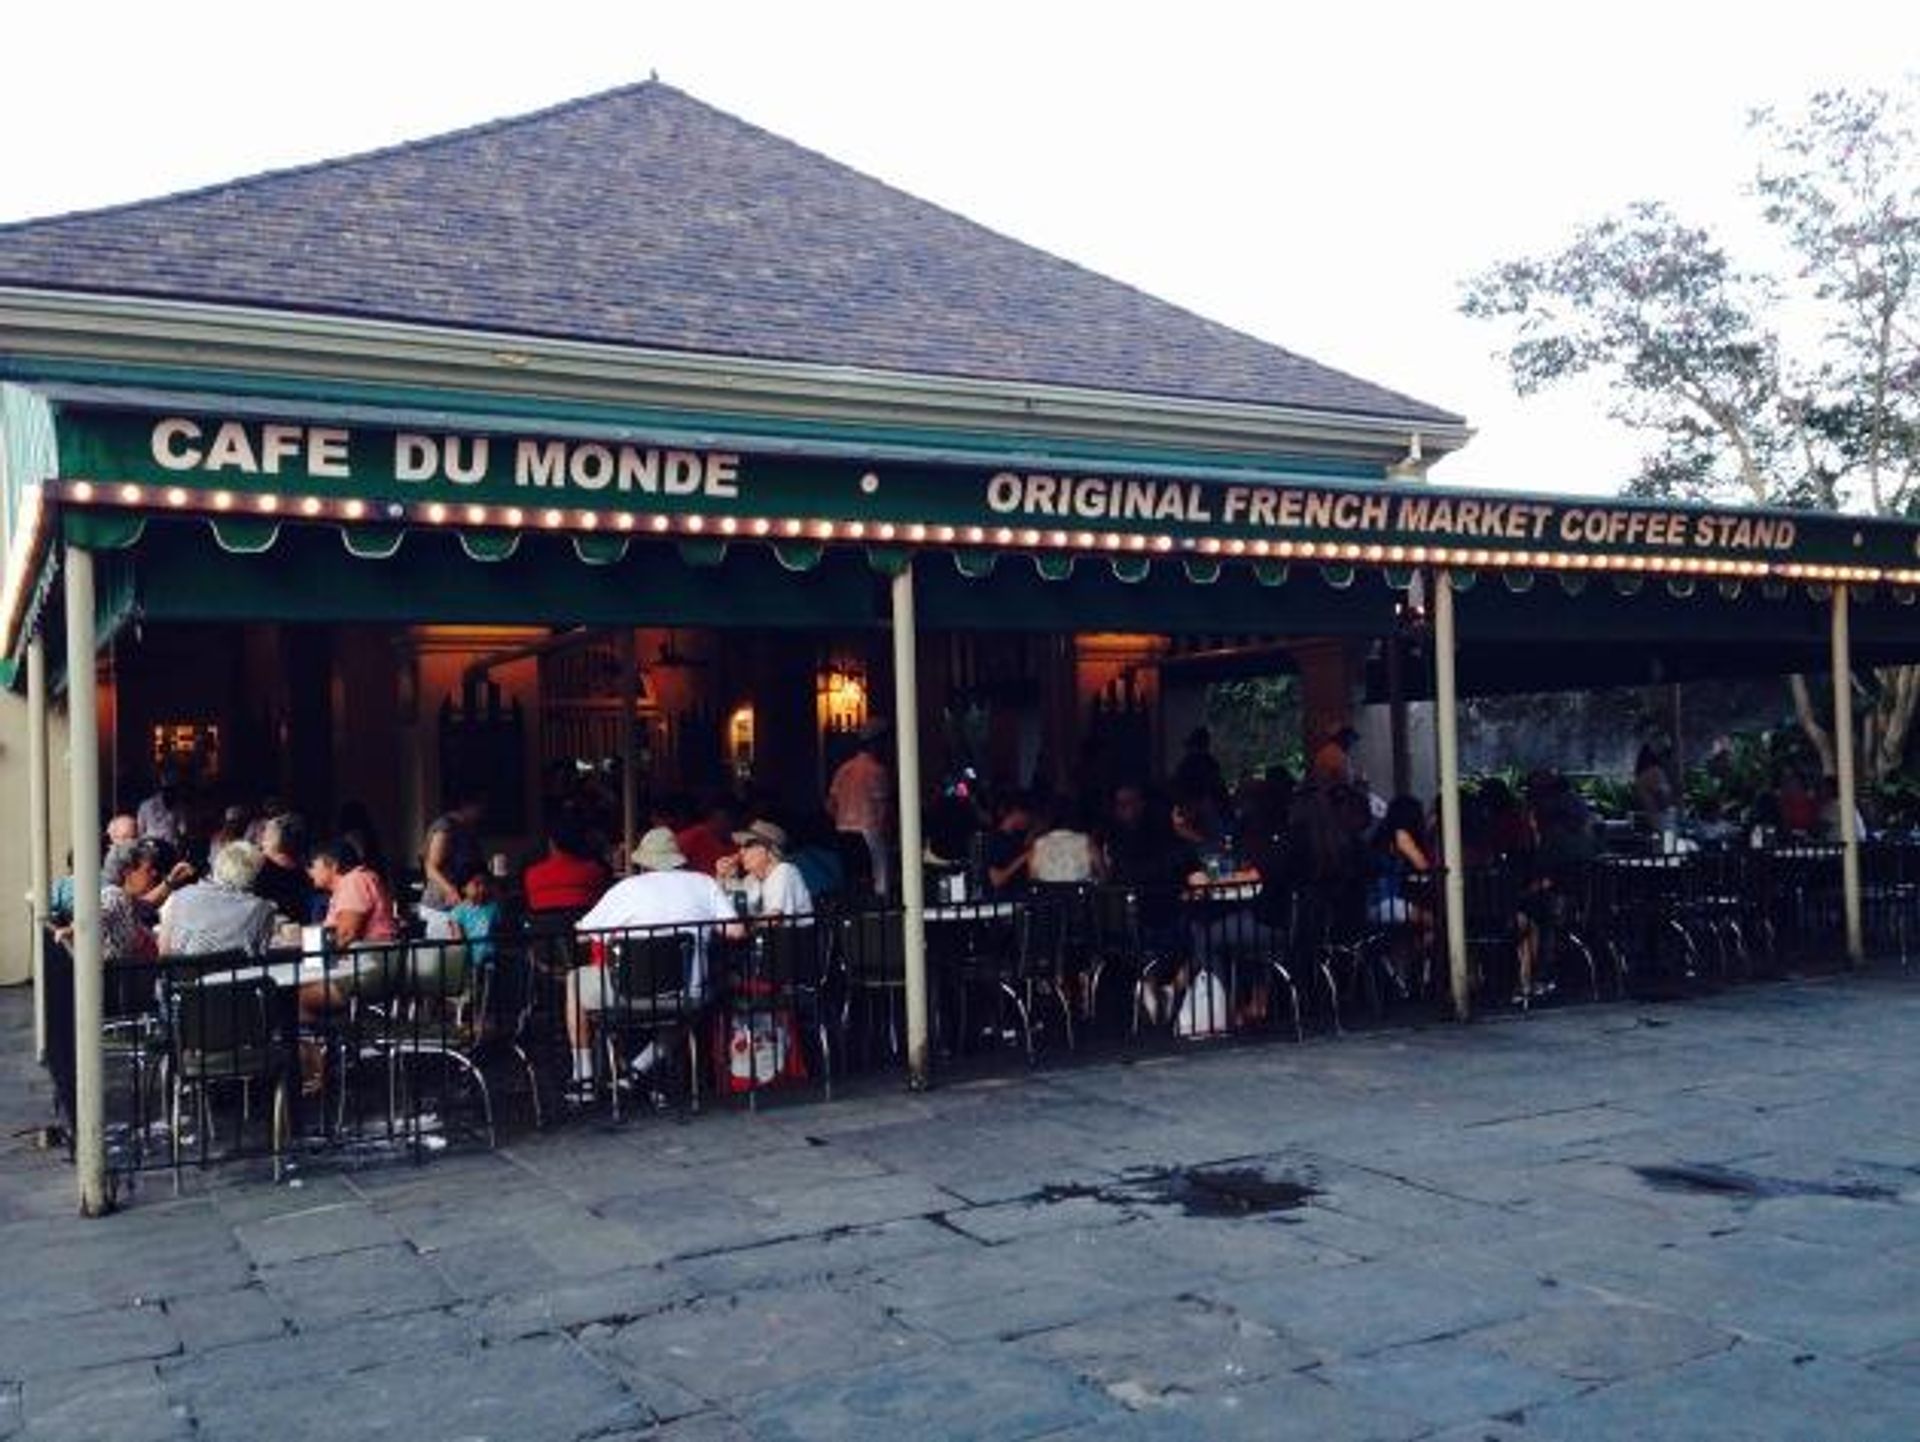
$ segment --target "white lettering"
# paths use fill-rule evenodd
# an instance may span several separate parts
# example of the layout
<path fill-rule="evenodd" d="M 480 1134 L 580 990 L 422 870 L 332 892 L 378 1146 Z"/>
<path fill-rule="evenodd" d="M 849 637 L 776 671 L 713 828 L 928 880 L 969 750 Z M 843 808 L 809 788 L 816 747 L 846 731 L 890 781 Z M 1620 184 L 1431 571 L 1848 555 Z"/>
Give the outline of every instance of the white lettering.
<path fill-rule="evenodd" d="M 156 464 L 165 469 L 175 471 L 192 469 L 200 464 L 203 455 L 197 447 L 176 448 L 179 442 L 199 441 L 202 433 L 198 425 L 184 418 L 170 418 L 156 423 L 151 434 L 150 445 L 152 456 Z"/>
<path fill-rule="evenodd" d="M 433 438 L 413 433 L 400 433 L 395 436 L 394 467 L 396 481 L 415 483 L 430 480 L 439 469 L 439 451 L 437 442 Z"/>
<path fill-rule="evenodd" d="M 455 435 L 445 437 L 444 472 L 448 480 L 459 485 L 474 485 L 485 479 L 490 458 L 490 438 L 485 436 L 463 438 Z M 462 456 L 463 443 L 465 448 L 464 460 Z"/>
<path fill-rule="evenodd" d="M 662 484 L 664 492 L 669 495 L 692 495 L 701 488 L 701 458 L 695 454 L 683 451 L 668 451 L 665 457 L 664 472 Z"/>
<path fill-rule="evenodd" d="M 587 443 L 573 449 L 567 471 L 573 484 L 582 489 L 596 491 L 603 489 L 614 480 L 617 465 L 612 451 L 604 444 Z"/>
<path fill-rule="evenodd" d="M 518 487 L 546 487 L 561 485 L 566 461 L 566 448 L 562 442 L 522 440 L 516 446 L 514 484 Z"/>
<path fill-rule="evenodd" d="M 257 474 L 258 467 L 251 442 L 244 426 L 238 422 L 228 421 L 220 426 L 208 451 L 205 468 L 210 471 L 232 469 L 247 474 Z"/>
<path fill-rule="evenodd" d="M 738 494 L 738 478 L 739 456 L 731 453 L 710 453 L 706 458 L 705 491 L 707 495 L 719 498 L 736 498 Z"/>
<path fill-rule="evenodd" d="M 268 423 L 262 428 L 260 451 L 261 470 L 270 475 L 279 475 L 282 461 L 291 459 L 299 454 L 301 448 L 302 428 L 295 426 Z"/>
<path fill-rule="evenodd" d="M 310 476 L 317 478 L 348 479 L 351 473 L 348 457 L 349 432 L 340 428 L 315 427 L 307 433 L 307 470 Z"/>

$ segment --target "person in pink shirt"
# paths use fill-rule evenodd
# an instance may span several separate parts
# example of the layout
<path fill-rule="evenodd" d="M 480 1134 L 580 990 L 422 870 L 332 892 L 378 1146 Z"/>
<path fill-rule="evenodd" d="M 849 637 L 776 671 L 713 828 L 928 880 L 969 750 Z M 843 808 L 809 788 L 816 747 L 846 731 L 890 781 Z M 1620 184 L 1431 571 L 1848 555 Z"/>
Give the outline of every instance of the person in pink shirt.
<path fill-rule="evenodd" d="M 334 945 L 344 947 L 363 942 L 376 943 L 394 941 L 399 933 L 391 897 L 377 873 L 363 863 L 351 843 L 335 842 L 317 846 L 310 855 L 308 869 L 310 880 L 329 897 L 324 923 L 334 934 Z"/>
<path fill-rule="evenodd" d="M 332 933 L 332 947 L 342 949 L 397 941 L 399 930 L 391 897 L 379 875 L 365 865 L 351 843 L 336 841 L 312 848 L 307 872 L 314 886 L 329 897 L 324 926 Z M 384 956 L 360 959 L 344 958 L 328 979 L 305 983 L 298 988 L 298 1016 L 306 1026 L 322 1025 L 345 1012 L 350 993 L 378 995 L 386 981 Z M 318 1040 L 302 1039 L 303 1092 L 311 1097 L 324 1090 L 325 1052 Z"/>

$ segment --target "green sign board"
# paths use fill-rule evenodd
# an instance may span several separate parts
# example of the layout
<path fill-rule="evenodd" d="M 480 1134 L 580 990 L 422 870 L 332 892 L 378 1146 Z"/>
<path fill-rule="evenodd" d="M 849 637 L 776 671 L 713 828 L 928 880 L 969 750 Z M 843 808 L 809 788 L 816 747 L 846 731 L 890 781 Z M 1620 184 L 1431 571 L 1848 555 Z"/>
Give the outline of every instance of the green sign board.
<path fill-rule="evenodd" d="M 671 448 L 635 439 L 385 427 L 188 413 L 135 412 L 69 405 L 56 419 L 60 477 L 96 500 L 153 509 L 171 504 L 297 518 L 301 514 L 388 523 L 428 521 L 475 528 L 678 529 L 705 527 L 779 537 L 871 537 L 944 544 L 1080 549 L 1151 549 L 1380 563 L 1560 564 L 1644 558 L 1672 568 L 1759 572 L 1761 568 L 1866 567 L 1920 583 L 1920 528 L 1904 523 L 1816 513 L 1712 508 L 1467 491 L 1439 485 L 1309 479 L 1078 473 Z"/>

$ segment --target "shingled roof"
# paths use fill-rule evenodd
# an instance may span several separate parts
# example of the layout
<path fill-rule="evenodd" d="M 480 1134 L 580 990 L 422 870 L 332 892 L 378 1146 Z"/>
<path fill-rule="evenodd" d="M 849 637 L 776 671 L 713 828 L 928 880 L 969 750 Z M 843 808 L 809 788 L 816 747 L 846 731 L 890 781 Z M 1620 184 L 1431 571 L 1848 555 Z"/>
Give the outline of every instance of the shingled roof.
<path fill-rule="evenodd" d="M 1445 425 L 1460 418 L 1291 353 L 1005 237 L 652 81 L 436 138 L 125 206 L 0 226 L 0 285 L 164 298 L 382 319 L 661 349 L 1363 414 Z"/>

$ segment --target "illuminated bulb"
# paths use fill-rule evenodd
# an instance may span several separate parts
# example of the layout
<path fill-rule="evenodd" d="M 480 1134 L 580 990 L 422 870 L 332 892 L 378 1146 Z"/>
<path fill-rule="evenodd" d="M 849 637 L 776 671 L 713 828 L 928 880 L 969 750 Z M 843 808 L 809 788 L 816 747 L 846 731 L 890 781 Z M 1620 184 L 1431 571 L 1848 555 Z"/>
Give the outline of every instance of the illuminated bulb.
<path fill-rule="evenodd" d="M 915 524 L 909 527 L 908 537 L 911 541 L 920 542 L 927 538 L 928 530 L 924 524 Z"/>
<path fill-rule="evenodd" d="M 1003 527 L 997 529 L 994 534 L 996 542 L 1000 544 L 1005 544 L 1010 543 L 1013 537 L 1013 532 L 1008 528 Z"/>
<path fill-rule="evenodd" d="M 1259 539 L 1252 543 L 1254 554 L 1260 557 L 1265 557 L 1269 555 L 1271 548 L 1270 543 L 1264 539 Z"/>
<path fill-rule="evenodd" d="M 937 540 L 943 543 L 950 543 L 955 539 L 956 533 L 954 526 L 942 525 L 937 528 L 935 535 Z"/>
<path fill-rule="evenodd" d="M 622 512 L 616 517 L 615 524 L 617 529 L 624 532 L 630 531 L 634 528 L 635 518 L 631 513 Z"/>
<path fill-rule="evenodd" d="M 472 525 L 481 525 L 486 521 L 487 517 L 486 509 L 482 505 L 474 504 L 467 507 L 465 513 L 465 520 Z"/>
<path fill-rule="evenodd" d="M 165 494 L 166 503 L 173 507 L 180 507 L 184 505 L 187 499 L 187 493 L 181 487 L 169 487 Z"/>
<path fill-rule="evenodd" d="M 1289 540 L 1282 540 L 1275 545 L 1275 552 L 1282 557 L 1292 557 L 1295 553 L 1297 548 L 1295 543 Z"/>
<path fill-rule="evenodd" d="M 689 515 L 683 519 L 684 528 L 688 531 L 696 533 L 701 532 L 705 529 L 705 518 L 699 515 Z"/>
<path fill-rule="evenodd" d="M 1077 548 L 1084 549 L 1091 549 L 1096 543 L 1092 533 L 1084 531 L 1075 533 L 1074 543 Z"/>
<path fill-rule="evenodd" d="M 120 487 L 119 498 L 124 504 L 134 505 L 139 503 L 142 495 L 141 488 L 134 484 L 127 484 Z"/>
<path fill-rule="evenodd" d="M 783 522 L 782 529 L 787 536 L 794 537 L 801 535 L 804 528 L 801 520 L 793 518 L 788 518 Z"/>
<path fill-rule="evenodd" d="M 671 523 L 668 516 L 655 514 L 650 520 L 651 529 L 657 533 L 666 532 L 670 527 Z"/>
<path fill-rule="evenodd" d="M 894 539 L 896 532 L 896 526 L 891 523 L 883 523 L 878 526 L 876 534 L 880 540 L 887 541 Z"/>
<path fill-rule="evenodd" d="M 301 503 L 301 511 L 308 516 L 316 516 L 322 511 L 322 502 L 317 498 L 309 496 L 303 499 Z"/>
<path fill-rule="evenodd" d="M 585 530 L 597 530 L 600 524 L 600 516 L 594 511 L 582 511 L 579 516 L 579 525 Z"/>
<path fill-rule="evenodd" d="M 1399 545 L 1395 545 L 1387 548 L 1386 558 L 1389 563 L 1398 564 L 1406 559 L 1406 547 Z"/>
<path fill-rule="evenodd" d="M 1054 530 L 1048 533 L 1047 539 L 1049 546 L 1062 547 L 1067 544 L 1068 538 L 1066 531 Z"/>
<path fill-rule="evenodd" d="M 1163 535 L 1154 538 L 1153 545 L 1155 550 L 1162 552 L 1170 551 L 1173 547 L 1174 543 L 1171 537 Z"/>
<path fill-rule="evenodd" d="M 1359 559 L 1363 551 L 1359 544 L 1350 542 L 1339 547 L 1339 554 L 1343 559 L 1350 560 Z"/>
<path fill-rule="evenodd" d="M 1147 545 L 1147 538 L 1137 534 L 1128 538 L 1128 548 L 1136 552 L 1144 550 Z"/>
<path fill-rule="evenodd" d="M 549 508 L 542 512 L 541 519 L 543 525 L 548 528 L 555 528 L 559 526 L 563 518 L 560 510 Z"/>
<path fill-rule="evenodd" d="M 856 520 L 846 524 L 844 528 L 846 534 L 850 537 L 857 539 L 864 536 L 866 528 L 864 523 Z"/>
<path fill-rule="evenodd" d="M 832 537 L 834 533 L 834 528 L 831 522 L 823 520 L 816 523 L 814 529 L 816 536 L 822 539 L 827 539 Z"/>
<path fill-rule="evenodd" d="M 92 500 L 93 488 L 90 483 L 83 481 L 75 484 L 71 490 L 71 495 L 76 501 L 84 503 Z"/>
<path fill-rule="evenodd" d="M 348 501 L 343 507 L 344 514 L 350 519 L 357 520 L 363 517 L 366 509 L 364 502 L 356 498 Z"/>
<path fill-rule="evenodd" d="M 1377 544 L 1372 544 L 1365 547 L 1364 556 L 1367 561 L 1376 563 L 1382 560 L 1385 553 L 1383 547 Z"/>
<path fill-rule="evenodd" d="M 728 516 L 720 519 L 720 529 L 724 534 L 731 535 L 737 533 L 737 522 L 735 518 Z"/>
<path fill-rule="evenodd" d="M 1228 542 L 1228 549 L 1230 553 L 1236 556 L 1245 554 L 1247 547 L 1247 543 L 1244 539 L 1234 538 Z"/>
<path fill-rule="evenodd" d="M 277 512 L 279 507 L 279 496 L 269 493 L 258 496 L 256 504 L 261 512 L 271 514 Z"/>
<path fill-rule="evenodd" d="M 985 537 L 984 529 L 978 526 L 969 526 L 966 530 L 966 538 L 968 542 L 976 544 L 981 543 Z"/>
<path fill-rule="evenodd" d="M 443 504 L 436 502 L 429 505 L 426 509 L 426 518 L 433 524 L 440 524 L 445 521 L 447 513 L 446 508 Z"/>
<path fill-rule="evenodd" d="M 1037 530 L 1030 528 L 1022 529 L 1019 535 L 1021 545 L 1029 547 L 1036 546 L 1040 540 L 1040 534 Z"/>
<path fill-rule="evenodd" d="M 767 518 L 756 518 L 752 524 L 753 533 L 758 536 L 764 536 L 770 533 L 771 523 Z"/>
<path fill-rule="evenodd" d="M 523 525 L 524 517 L 522 510 L 516 507 L 508 507 L 504 514 L 505 523 L 510 527 L 518 528 Z"/>

